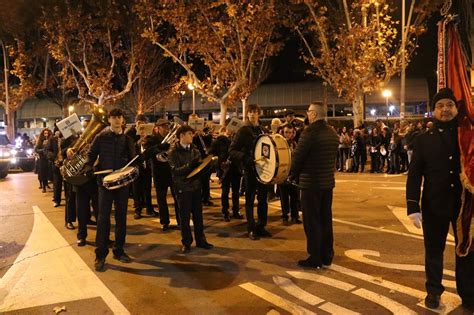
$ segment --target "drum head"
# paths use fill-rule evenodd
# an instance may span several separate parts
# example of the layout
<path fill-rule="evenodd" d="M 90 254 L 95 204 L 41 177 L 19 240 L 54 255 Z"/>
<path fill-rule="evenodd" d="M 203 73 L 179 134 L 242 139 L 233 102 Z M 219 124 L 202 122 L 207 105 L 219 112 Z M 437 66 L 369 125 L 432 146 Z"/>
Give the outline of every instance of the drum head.
<path fill-rule="evenodd" d="M 273 179 L 275 175 L 277 166 L 277 159 L 275 147 L 275 143 L 269 135 L 261 135 L 257 140 L 255 145 L 254 152 L 255 167 L 258 180 L 263 183 L 266 184 L 270 183 Z"/>
<path fill-rule="evenodd" d="M 135 169 L 134 167 L 128 166 L 130 167 L 126 167 L 124 170 L 118 171 L 120 170 L 115 171 L 112 173 L 104 177 L 104 182 L 114 182 L 130 174 L 134 173 Z"/>

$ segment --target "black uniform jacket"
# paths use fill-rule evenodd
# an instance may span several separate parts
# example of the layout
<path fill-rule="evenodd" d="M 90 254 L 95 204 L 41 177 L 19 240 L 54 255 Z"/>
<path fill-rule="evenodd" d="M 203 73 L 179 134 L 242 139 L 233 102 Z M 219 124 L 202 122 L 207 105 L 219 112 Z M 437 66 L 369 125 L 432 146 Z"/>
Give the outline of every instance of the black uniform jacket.
<path fill-rule="evenodd" d="M 406 187 L 407 210 L 408 214 L 420 212 L 420 208 L 419 204 L 421 191 L 421 185 L 423 180 L 423 193 L 421 199 L 421 208 L 423 214 L 427 214 L 446 217 L 456 216 L 460 206 L 461 183 L 460 180 L 460 165 L 459 150 L 457 142 L 457 129 L 454 125 L 452 128 L 446 128 L 441 132 L 435 123 L 434 129 L 418 135 L 415 140 L 413 154 L 409 169 Z"/>
<path fill-rule="evenodd" d="M 115 134 L 110 128 L 106 128 L 95 137 L 88 155 L 88 165 L 91 167 L 99 156 L 99 162 L 97 166 L 98 171 L 110 169 L 117 170 L 125 166 L 131 159 L 135 157 L 135 145 L 132 139 L 124 134 Z"/>
<path fill-rule="evenodd" d="M 318 120 L 310 125 L 303 131 L 293 156 L 290 176 L 299 180 L 299 184 L 302 189 L 316 189 L 320 190 L 331 189 L 335 187 L 335 167 L 339 138 L 336 132 L 323 120 Z"/>
<path fill-rule="evenodd" d="M 260 125 L 254 126 L 249 123 L 240 128 L 235 135 L 233 139 L 229 149 L 229 153 L 231 161 L 237 165 L 243 170 L 247 173 L 255 173 L 253 153 L 255 145 L 255 142 L 258 136 L 265 133 L 265 131 Z"/>
<path fill-rule="evenodd" d="M 168 162 L 162 162 L 157 160 L 156 155 L 166 151 L 170 148 L 170 144 L 166 143 L 162 143 L 164 138 L 159 134 L 146 138 L 145 145 L 145 158 L 151 160 L 152 164 L 153 172 L 154 176 L 159 177 L 161 181 L 166 181 L 166 183 L 171 183 L 171 170 L 170 166 Z"/>
<path fill-rule="evenodd" d="M 193 191 L 201 189 L 201 182 L 199 174 L 189 179 L 186 178 L 188 174 L 192 171 L 198 166 L 201 159 L 201 155 L 198 149 L 192 144 L 190 145 L 190 149 L 186 149 L 178 143 L 174 149 L 170 153 L 168 159 L 171 168 L 173 179 L 173 183 L 175 188 L 178 193 L 185 191 Z"/>

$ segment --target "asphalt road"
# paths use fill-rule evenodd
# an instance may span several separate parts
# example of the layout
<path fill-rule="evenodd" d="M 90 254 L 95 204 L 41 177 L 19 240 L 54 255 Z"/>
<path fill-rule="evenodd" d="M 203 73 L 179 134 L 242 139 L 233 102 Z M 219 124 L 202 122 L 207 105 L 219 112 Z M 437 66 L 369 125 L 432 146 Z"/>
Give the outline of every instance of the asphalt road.
<path fill-rule="evenodd" d="M 15 314 L 51 314 L 54 307 L 65 307 L 68 313 L 87 314 L 105 313 L 130 314 L 349 314 L 434 314 L 419 303 L 424 297 L 423 245 L 421 231 L 412 228 L 406 219 L 404 191 L 406 177 L 402 175 L 364 174 L 338 174 L 333 207 L 335 248 L 336 254 L 333 264 L 329 269 L 315 270 L 298 268 L 295 261 L 306 258 L 306 244 L 302 225 L 284 226 L 280 220 L 281 211 L 279 201 L 270 202 L 268 230 L 273 234 L 272 238 L 251 241 L 246 236 L 245 220 L 223 221 L 220 214 L 218 182 L 211 183 L 214 207 L 205 207 L 204 219 L 207 239 L 216 246 L 211 251 L 193 248 L 191 253 L 186 255 L 179 253 L 180 233 L 176 228 L 162 233 L 158 218 L 145 217 L 134 221 L 130 199 L 129 208 L 126 252 L 135 259 L 130 265 L 118 262 L 109 255 L 105 273 L 94 272 L 94 247 L 95 227 L 89 227 L 88 246 L 80 248 L 76 246 L 76 232 L 64 228 L 64 207 L 52 208 L 51 193 L 41 194 L 35 174 L 29 173 L 11 174 L 0 182 L 0 313 Z M 455 289 L 454 276 L 454 247 L 452 241 L 448 241 L 445 254 L 445 285 L 447 289 L 442 297 L 443 311 L 453 314 L 468 314 L 462 308 Z"/>

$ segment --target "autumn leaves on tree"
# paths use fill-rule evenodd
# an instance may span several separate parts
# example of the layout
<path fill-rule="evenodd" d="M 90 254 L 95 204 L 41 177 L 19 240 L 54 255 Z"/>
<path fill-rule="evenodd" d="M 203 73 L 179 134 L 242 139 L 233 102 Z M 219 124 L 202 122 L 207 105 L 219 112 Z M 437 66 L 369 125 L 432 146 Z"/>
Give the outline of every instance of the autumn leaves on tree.
<path fill-rule="evenodd" d="M 249 96 L 270 73 L 269 60 L 283 48 L 287 34 L 294 32 L 301 40 L 301 55 L 308 66 L 308 73 L 320 77 L 340 95 L 353 104 L 356 125 L 362 122 L 363 94 L 380 90 L 402 68 L 402 58 L 408 63 L 416 47 L 416 37 L 425 30 L 423 25 L 430 13 L 437 8 L 441 1 L 410 1 L 407 12 L 406 45 L 402 48 L 399 22 L 395 16 L 396 9 L 383 0 L 292 0 L 288 1 L 264 0 L 164 0 L 160 1 L 144 0 L 61 1 L 51 0 L 37 2 L 19 1 L 17 11 L 23 6 L 33 6 L 37 17 L 21 27 L 25 30 L 9 37 L 0 32 L 8 54 L 10 68 L 6 69 L 18 88 L 9 87 L 10 94 L 14 96 L 17 90 L 22 97 L 33 97 L 39 91 L 62 90 L 86 102 L 102 104 L 112 103 L 127 96 L 128 109 L 133 113 L 142 113 L 158 108 L 162 109 L 175 98 L 180 85 L 191 83 L 203 98 L 220 104 L 222 123 L 226 116 L 227 109 L 245 104 Z M 21 106 L 22 100 L 12 102 L 10 112 Z M 1 25 L 10 14 L 0 13 Z"/>

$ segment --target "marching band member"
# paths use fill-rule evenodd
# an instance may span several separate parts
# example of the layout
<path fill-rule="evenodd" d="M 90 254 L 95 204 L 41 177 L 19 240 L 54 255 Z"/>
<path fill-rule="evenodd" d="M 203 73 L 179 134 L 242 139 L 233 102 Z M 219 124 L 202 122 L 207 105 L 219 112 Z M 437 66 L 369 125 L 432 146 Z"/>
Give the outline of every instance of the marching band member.
<path fill-rule="evenodd" d="M 307 259 L 298 261 L 298 266 L 320 268 L 324 265 L 330 265 L 334 256 L 332 220 L 332 207 L 333 189 L 335 185 L 335 165 L 339 139 L 335 131 L 329 126 L 325 120 L 327 116 L 327 107 L 321 103 L 312 103 L 309 107 L 307 112 L 310 125 L 302 133 L 294 154 L 289 178 L 290 182 L 297 181 L 301 189 L 301 200 L 304 228 L 307 240 L 307 250 L 309 255 Z"/>
<path fill-rule="evenodd" d="M 229 159 L 229 149 L 234 132 L 227 128 L 226 128 L 230 120 L 228 119 L 225 126 L 221 129 L 222 134 L 217 137 L 213 142 L 210 148 L 209 153 L 218 157 L 217 164 L 217 175 L 221 183 L 221 197 L 222 213 L 223 217 L 226 222 L 230 222 L 229 209 L 229 192 L 232 187 L 232 210 L 233 214 L 232 217 L 236 219 L 242 219 L 243 217 L 239 212 L 239 193 L 241 177 L 242 177 L 239 169 L 237 165 Z"/>
<path fill-rule="evenodd" d="M 134 201 L 134 218 L 139 219 L 142 217 L 141 212 L 145 206 L 147 215 L 155 217 L 159 214 L 153 209 L 151 193 L 152 186 L 151 163 L 146 157 L 143 162 L 138 164 L 139 170 L 138 178 L 132 183 L 132 193 Z M 135 125 L 126 132 L 126 135 L 132 138 L 135 144 L 135 150 L 137 154 L 143 154 L 145 147 L 146 136 L 143 130 L 140 133 L 140 125 L 148 123 L 147 117 L 142 114 L 136 115 Z"/>
<path fill-rule="evenodd" d="M 102 186 L 103 175 L 97 176 L 99 185 L 99 215 L 97 224 L 96 247 L 96 254 L 95 267 L 96 271 L 104 271 L 105 265 L 105 259 L 108 254 L 108 243 L 110 231 L 110 216 L 113 202 L 115 206 L 115 241 L 113 251 L 113 258 L 125 263 L 131 262 L 131 258 L 125 253 L 123 248 L 125 243 L 126 231 L 126 218 L 128 202 L 129 190 L 128 186 L 124 186 L 114 190 L 108 190 Z M 88 166 L 91 170 L 98 157 L 97 171 L 107 170 L 110 169 L 115 171 L 125 166 L 135 155 L 134 141 L 123 133 L 124 115 L 121 109 L 116 108 L 110 111 L 108 116 L 108 120 L 110 127 L 103 130 L 94 140 L 88 155 Z"/>
<path fill-rule="evenodd" d="M 247 223 L 248 235 L 251 240 L 257 240 L 259 236 L 266 237 L 271 237 L 271 235 L 265 228 L 267 221 L 268 211 L 267 196 L 268 190 L 267 185 L 260 183 L 257 179 L 254 166 L 253 145 L 257 137 L 265 132 L 259 121 L 260 113 L 260 107 L 256 104 L 250 104 L 248 107 L 248 123 L 241 127 L 237 132 L 230 146 L 230 150 L 229 154 L 232 161 L 239 163 L 244 170 L 246 188 L 245 193 L 245 203 Z M 257 195 L 258 206 L 257 207 L 258 222 L 256 223 L 254 217 L 254 203 L 255 195 Z"/>
<path fill-rule="evenodd" d="M 209 155 L 207 148 L 211 145 L 213 139 L 211 133 L 209 133 L 209 129 L 204 128 L 204 130 L 197 130 L 193 138 L 193 143 L 199 151 L 202 159 Z M 202 197 L 203 205 L 208 206 L 213 206 L 214 204 L 210 199 L 210 178 L 212 170 L 208 169 L 209 170 L 205 170 L 201 177 L 202 185 Z"/>
<path fill-rule="evenodd" d="M 188 179 L 187 175 L 201 163 L 201 156 L 199 150 L 192 144 L 194 131 L 190 126 L 185 125 L 178 128 L 176 135 L 179 140 L 178 144 L 171 152 L 169 156 L 169 161 L 171 168 L 179 206 L 181 225 L 182 247 L 180 252 L 189 254 L 193 240 L 190 225 L 191 214 L 194 226 L 194 233 L 196 241 L 196 247 L 207 249 L 213 248 L 213 245 L 207 242 L 204 234 L 201 192 L 201 180 L 197 175 Z"/>
<path fill-rule="evenodd" d="M 283 224 L 288 224 L 288 217 L 291 213 L 291 223 L 297 224 L 301 224 L 301 221 L 299 219 L 299 190 L 296 186 L 286 182 L 278 185 L 280 192 L 280 198 L 282 213 L 282 218 Z M 292 125 L 286 125 L 283 129 L 283 134 L 289 145 L 292 156 L 296 147 L 296 141 L 293 140 L 296 134 L 296 128 Z"/>
<path fill-rule="evenodd" d="M 61 155 L 59 151 L 60 149 L 60 141 L 62 141 L 61 136 L 61 132 L 55 126 L 53 138 L 51 137 L 47 147 L 48 154 L 48 158 L 50 159 L 52 165 L 53 185 L 53 207 L 59 207 L 61 200 L 61 196 L 63 184 L 63 179 L 60 172 L 60 164 L 58 163 L 58 159 Z"/>
<path fill-rule="evenodd" d="M 169 230 L 170 220 L 169 210 L 167 200 L 168 187 L 170 189 L 173 198 L 177 224 L 180 225 L 179 208 L 174 188 L 172 184 L 172 177 L 170 165 L 168 161 L 160 161 L 156 158 L 156 154 L 166 151 L 170 148 L 170 144 L 166 143 L 162 143 L 164 139 L 169 132 L 169 122 L 165 119 L 159 119 L 156 124 L 159 132 L 145 141 L 146 157 L 152 161 L 152 170 L 159 210 L 160 222 L 163 231 Z"/>

